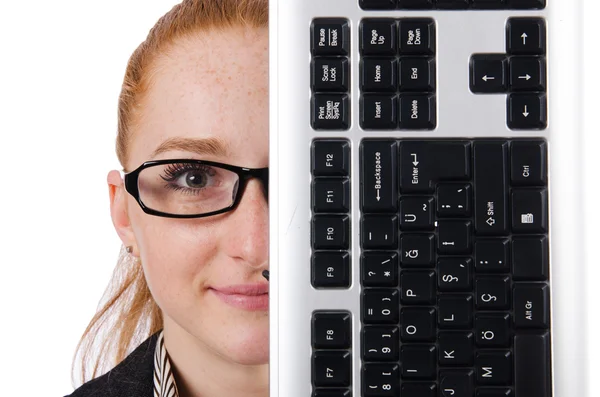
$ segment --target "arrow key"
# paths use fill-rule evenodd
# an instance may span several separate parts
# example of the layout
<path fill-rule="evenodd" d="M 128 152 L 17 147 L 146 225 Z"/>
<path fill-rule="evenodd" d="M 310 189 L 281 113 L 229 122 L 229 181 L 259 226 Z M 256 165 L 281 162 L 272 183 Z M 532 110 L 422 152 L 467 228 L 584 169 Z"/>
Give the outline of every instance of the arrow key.
<path fill-rule="evenodd" d="M 546 61 L 541 57 L 512 57 L 509 62 L 510 76 L 510 85 L 511 91 L 545 91 L 546 85 Z"/>
<path fill-rule="evenodd" d="M 473 93 L 503 93 L 507 91 L 507 80 L 506 78 L 508 62 L 505 54 L 475 54 L 471 57 L 470 64 L 470 88 Z"/>
<path fill-rule="evenodd" d="M 507 102 L 507 107 L 508 127 L 512 129 L 544 129 L 547 125 L 547 114 L 546 95 L 543 93 L 533 93 L 531 94 L 509 94 Z"/>

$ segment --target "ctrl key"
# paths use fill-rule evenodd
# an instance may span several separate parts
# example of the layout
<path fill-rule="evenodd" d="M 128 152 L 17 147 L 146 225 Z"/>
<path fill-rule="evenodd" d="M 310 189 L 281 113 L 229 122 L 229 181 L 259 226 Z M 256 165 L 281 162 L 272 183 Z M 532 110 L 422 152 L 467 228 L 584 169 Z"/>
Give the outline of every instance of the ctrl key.
<path fill-rule="evenodd" d="M 345 387 L 350 386 L 351 372 L 351 353 L 348 351 L 314 351 L 312 358 L 312 375 L 314 386 L 319 387 L 326 387 L 330 386 L 335 387 Z"/>

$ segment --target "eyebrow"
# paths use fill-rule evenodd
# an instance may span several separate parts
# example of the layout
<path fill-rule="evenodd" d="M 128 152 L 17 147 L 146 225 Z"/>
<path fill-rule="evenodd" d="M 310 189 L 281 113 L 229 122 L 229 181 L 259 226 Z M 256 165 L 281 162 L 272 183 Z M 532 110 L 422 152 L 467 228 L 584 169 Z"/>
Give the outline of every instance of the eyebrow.
<path fill-rule="evenodd" d="M 202 155 L 210 155 L 226 157 L 228 153 L 227 146 L 221 139 L 210 137 L 212 138 L 185 138 L 177 137 L 175 138 L 170 138 L 161 143 L 153 153 L 151 158 L 153 158 L 162 153 L 173 150 L 178 150 L 191 152 Z"/>

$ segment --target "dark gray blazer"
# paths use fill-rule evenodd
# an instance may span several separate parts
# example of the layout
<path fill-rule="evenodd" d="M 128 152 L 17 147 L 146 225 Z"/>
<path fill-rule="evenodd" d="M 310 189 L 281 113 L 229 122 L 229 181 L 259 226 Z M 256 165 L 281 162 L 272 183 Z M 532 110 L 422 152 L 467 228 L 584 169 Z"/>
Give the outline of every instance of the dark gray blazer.
<path fill-rule="evenodd" d="M 64 397 L 153 397 L 154 354 L 159 333 L 157 332 L 146 340 L 132 352 L 120 363 L 106 374 L 87 382 L 78 388 L 72 394 Z"/>

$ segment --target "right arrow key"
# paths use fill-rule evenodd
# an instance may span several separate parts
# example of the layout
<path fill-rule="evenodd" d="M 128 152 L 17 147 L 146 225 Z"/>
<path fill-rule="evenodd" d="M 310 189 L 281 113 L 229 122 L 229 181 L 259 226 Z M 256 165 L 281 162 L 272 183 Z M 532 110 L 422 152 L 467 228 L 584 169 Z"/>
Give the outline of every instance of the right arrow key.
<path fill-rule="evenodd" d="M 509 62 L 510 78 L 510 87 L 511 91 L 545 91 L 546 85 L 546 63 L 543 57 L 511 57 Z"/>
<path fill-rule="evenodd" d="M 539 93 L 523 94 L 519 93 L 517 94 L 509 94 L 507 102 L 507 124 L 510 129 L 545 129 L 547 125 L 547 106 L 545 93 Z"/>

